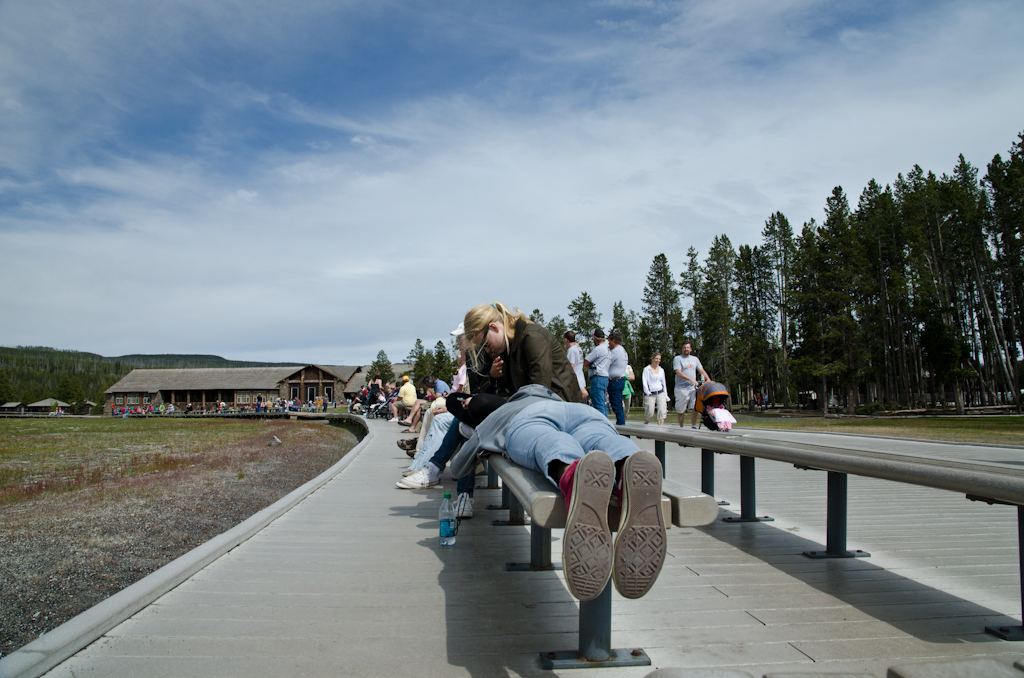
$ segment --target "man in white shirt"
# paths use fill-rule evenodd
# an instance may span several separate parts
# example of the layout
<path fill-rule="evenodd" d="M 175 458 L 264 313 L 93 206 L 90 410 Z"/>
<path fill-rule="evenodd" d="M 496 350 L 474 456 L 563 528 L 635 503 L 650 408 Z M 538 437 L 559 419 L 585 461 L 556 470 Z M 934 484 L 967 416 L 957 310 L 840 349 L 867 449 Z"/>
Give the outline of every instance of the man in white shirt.
<path fill-rule="evenodd" d="M 675 407 L 678 417 L 678 423 L 680 427 L 684 427 L 684 415 L 687 409 L 691 409 L 691 428 L 696 429 L 697 419 L 697 412 L 694 408 L 697 388 L 697 371 L 701 373 L 706 381 L 710 381 L 711 379 L 696 356 L 691 355 L 692 349 L 690 342 L 684 342 L 681 355 L 674 356 L 673 367 L 676 377 L 674 394 L 675 398 Z"/>
<path fill-rule="evenodd" d="M 587 355 L 584 361 L 584 367 L 589 367 L 591 405 L 607 417 L 607 407 L 608 369 L 610 360 L 608 347 L 605 341 L 605 335 L 602 329 L 598 328 L 594 332 L 592 336 L 596 347 Z"/>
<path fill-rule="evenodd" d="M 569 329 L 563 336 L 568 360 L 577 378 L 584 401 L 589 395 L 586 385 L 583 369 L 584 358 L 581 347 L 576 341 L 575 332 Z"/>
<path fill-rule="evenodd" d="M 612 332 L 608 338 L 609 351 L 608 384 L 608 396 L 611 408 L 615 414 L 617 426 L 627 423 L 623 405 L 623 392 L 628 364 L 628 355 L 626 351 L 621 345 L 622 338 L 620 333 Z"/>

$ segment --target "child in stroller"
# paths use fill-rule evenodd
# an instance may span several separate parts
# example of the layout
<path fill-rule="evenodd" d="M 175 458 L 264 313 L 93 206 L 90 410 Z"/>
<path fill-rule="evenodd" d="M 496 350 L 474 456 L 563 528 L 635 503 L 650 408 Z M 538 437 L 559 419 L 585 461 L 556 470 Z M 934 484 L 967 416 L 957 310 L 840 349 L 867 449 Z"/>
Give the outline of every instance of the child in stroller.
<path fill-rule="evenodd" d="M 697 393 L 694 409 L 701 415 L 701 422 L 708 429 L 714 431 L 729 431 L 736 420 L 726 407 L 729 396 L 728 390 L 721 383 L 709 381 L 701 385 Z"/>

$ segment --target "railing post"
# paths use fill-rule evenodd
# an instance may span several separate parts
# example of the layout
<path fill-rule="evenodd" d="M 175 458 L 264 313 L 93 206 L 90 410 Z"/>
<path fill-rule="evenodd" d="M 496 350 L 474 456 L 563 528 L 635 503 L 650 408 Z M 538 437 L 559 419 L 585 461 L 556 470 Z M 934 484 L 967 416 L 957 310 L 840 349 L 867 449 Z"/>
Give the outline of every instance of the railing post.
<path fill-rule="evenodd" d="M 715 466 L 714 451 L 707 449 L 701 449 L 701 459 L 702 463 L 701 470 L 701 491 L 710 496 L 714 496 L 715 492 Z"/>
<path fill-rule="evenodd" d="M 871 554 L 860 550 L 850 551 L 846 549 L 847 530 L 848 480 L 847 474 L 828 471 L 827 476 L 827 526 L 826 551 L 803 551 L 804 555 L 814 559 L 835 558 L 867 557 Z"/>
<path fill-rule="evenodd" d="M 655 455 L 661 463 L 663 474 L 663 478 L 666 477 L 666 443 L 662 440 L 655 440 Z"/>
<path fill-rule="evenodd" d="M 756 512 L 756 489 L 755 458 L 740 455 L 741 508 L 741 517 L 727 517 L 722 520 L 726 522 L 761 522 L 774 521 L 771 517 L 765 516 L 757 517 Z"/>
<path fill-rule="evenodd" d="M 1017 505 L 1018 521 L 1018 551 L 1021 587 L 1022 614 L 1024 611 L 1024 506 Z M 998 627 L 985 627 L 986 632 L 1008 641 L 1020 641 L 1024 640 L 1024 626 L 1000 626 Z"/>
<path fill-rule="evenodd" d="M 543 528 L 535 523 L 531 523 L 531 559 L 529 563 L 517 563 L 511 562 L 506 564 L 506 571 L 549 571 L 562 569 L 561 563 L 552 563 L 551 556 L 551 529 Z"/>

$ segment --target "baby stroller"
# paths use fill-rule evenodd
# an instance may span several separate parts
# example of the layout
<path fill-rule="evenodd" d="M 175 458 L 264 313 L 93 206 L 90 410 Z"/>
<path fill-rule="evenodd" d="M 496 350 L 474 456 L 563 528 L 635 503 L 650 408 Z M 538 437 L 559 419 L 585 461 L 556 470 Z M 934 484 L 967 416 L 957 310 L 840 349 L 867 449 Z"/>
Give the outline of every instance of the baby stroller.
<path fill-rule="evenodd" d="M 701 422 L 708 429 L 714 431 L 729 431 L 736 421 L 726 407 L 729 396 L 728 391 L 725 386 L 718 382 L 708 381 L 701 385 L 697 391 L 694 409 L 701 415 Z"/>

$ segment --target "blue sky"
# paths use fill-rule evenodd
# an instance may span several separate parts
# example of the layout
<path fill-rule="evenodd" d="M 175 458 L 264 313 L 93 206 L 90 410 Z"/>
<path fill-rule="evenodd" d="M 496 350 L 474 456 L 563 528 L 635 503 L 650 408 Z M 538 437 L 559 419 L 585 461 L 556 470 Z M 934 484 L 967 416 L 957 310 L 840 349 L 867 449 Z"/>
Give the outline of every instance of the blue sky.
<path fill-rule="evenodd" d="M 565 317 L 568 302 L 586 289 L 609 322 L 615 300 L 637 311 L 652 257 L 664 251 L 677 272 L 691 244 L 704 254 L 715 234 L 727 233 L 734 244 L 758 244 L 765 219 L 779 209 L 796 225 L 820 216 L 831 187 L 842 184 L 853 203 L 871 177 L 887 184 L 916 164 L 939 173 L 951 171 L 959 153 L 981 168 L 1024 130 L 1024 5 L 1018 2 L 661 2 L 653 1 L 566 2 L 166 2 L 0 0 L 0 285 L 0 345 L 48 345 L 113 355 L 138 352 L 213 353 L 237 359 L 364 364 L 382 348 L 397 362 L 419 337 L 431 347 L 476 303 L 496 300 Z"/>

